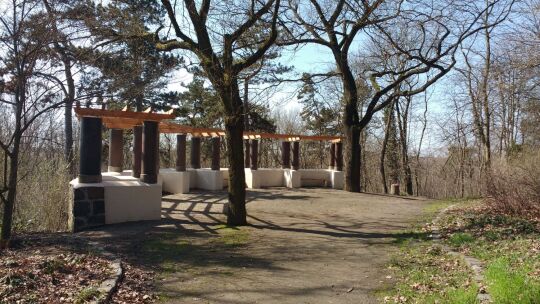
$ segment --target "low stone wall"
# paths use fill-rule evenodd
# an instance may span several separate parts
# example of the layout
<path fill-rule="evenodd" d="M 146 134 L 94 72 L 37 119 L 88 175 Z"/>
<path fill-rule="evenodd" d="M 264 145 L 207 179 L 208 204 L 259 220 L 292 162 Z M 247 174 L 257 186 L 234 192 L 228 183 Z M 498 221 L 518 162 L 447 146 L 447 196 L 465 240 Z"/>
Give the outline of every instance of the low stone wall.
<path fill-rule="evenodd" d="M 76 232 L 89 228 L 104 225 L 105 223 L 105 190 L 103 186 L 99 187 L 71 187 L 73 198 L 71 201 L 72 206 L 71 207 L 69 226 L 71 231 Z"/>

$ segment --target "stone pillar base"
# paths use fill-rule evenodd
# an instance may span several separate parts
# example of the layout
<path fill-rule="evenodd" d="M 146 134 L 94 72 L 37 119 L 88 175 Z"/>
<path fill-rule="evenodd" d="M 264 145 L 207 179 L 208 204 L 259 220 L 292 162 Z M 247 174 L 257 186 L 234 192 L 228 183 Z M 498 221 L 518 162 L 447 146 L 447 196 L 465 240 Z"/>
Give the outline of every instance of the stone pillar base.
<path fill-rule="evenodd" d="M 123 168 L 121 167 L 112 166 L 108 166 L 108 172 L 116 172 L 121 173 L 123 172 Z"/>
<path fill-rule="evenodd" d="M 105 199 L 104 188 L 103 186 L 95 187 L 75 187 L 71 186 L 72 198 L 70 201 L 69 226 L 70 231 L 75 232 L 94 227 L 105 225 Z"/>
<path fill-rule="evenodd" d="M 162 183 L 163 191 L 170 193 L 176 194 L 178 193 L 182 194 L 184 193 L 188 193 L 190 189 L 190 172 L 186 171 L 177 171 L 170 169 L 160 169 L 160 175 Z"/>
<path fill-rule="evenodd" d="M 344 172 L 342 171 L 331 171 L 330 175 L 331 179 L 331 185 L 333 189 L 343 189 L 344 187 Z"/>

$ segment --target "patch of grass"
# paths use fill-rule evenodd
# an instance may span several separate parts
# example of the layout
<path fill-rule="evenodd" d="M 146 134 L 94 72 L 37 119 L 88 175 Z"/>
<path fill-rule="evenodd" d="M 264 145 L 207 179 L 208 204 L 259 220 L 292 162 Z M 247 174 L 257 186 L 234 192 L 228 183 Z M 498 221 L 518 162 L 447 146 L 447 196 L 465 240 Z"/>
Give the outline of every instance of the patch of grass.
<path fill-rule="evenodd" d="M 91 287 L 83 289 L 75 298 L 74 301 L 75 304 L 81 304 L 86 303 L 99 298 L 100 296 L 100 292 L 95 288 Z"/>
<path fill-rule="evenodd" d="M 150 239 L 144 242 L 143 247 L 144 252 L 149 256 L 160 259 L 168 258 L 177 256 L 179 254 L 184 252 L 190 248 L 191 244 L 187 241 L 179 238 L 172 235 L 165 235 Z"/>
<path fill-rule="evenodd" d="M 448 242 L 454 247 L 460 247 L 466 244 L 474 242 L 475 239 L 471 234 L 467 233 L 454 233 L 456 234 L 452 234 L 448 239 Z"/>
<path fill-rule="evenodd" d="M 63 260 L 56 258 L 52 259 L 49 259 L 43 262 L 41 266 L 45 274 L 52 274 L 55 272 L 65 272 L 66 270 L 66 262 Z"/>
<path fill-rule="evenodd" d="M 228 247 L 233 247 L 242 246 L 247 244 L 249 239 L 249 234 L 246 230 L 236 227 L 221 225 L 216 228 L 218 232 L 220 237 L 215 241 Z"/>
<path fill-rule="evenodd" d="M 442 248 L 437 245 L 433 245 L 428 242 L 414 242 L 414 245 L 404 247 L 399 255 L 393 257 L 389 267 L 398 281 L 396 285 L 389 290 L 383 292 L 383 298 L 386 303 L 464 303 L 476 303 L 476 295 L 478 288 L 473 282 L 472 278 L 472 274 L 463 261 L 455 257 L 444 254 Z"/>
<path fill-rule="evenodd" d="M 445 216 L 441 230 L 447 244 L 453 246 L 465 254 L 476 257 L 485 263 L 485 281 L 487 290 L 492 296 L 495 303 L 540 304 L 540 230 L 538 222 L 523 219 L 500 214 L 492 214 L 477 206 L 471 208 L 462 208 Z"/>
<path fill-rule="evenodd" d="M 403 246 L 408 246 L 411 242 L 416 241 L 425 241 L 429 240 L 430 233 L 423 231 L 422 232 L 418 231 L 410 230 L 411 231 L 407 231 L 394 234 L 394 239 L 391 243 L 396 244 Z"/>
<path fill-rule="evenodd" d="M 506 304 L 535 304 L 540 303 L 540 283 L 537 279 L 536 281 L 528 275 L 531 271 L 530 265 L 521 265 L 514 267 L 509 259 L 502 257 L 493 261 L 486 270 L 485 275 L 488 282 L 488 287 L 489 291 L 492 296 L 495 303 Z"/>

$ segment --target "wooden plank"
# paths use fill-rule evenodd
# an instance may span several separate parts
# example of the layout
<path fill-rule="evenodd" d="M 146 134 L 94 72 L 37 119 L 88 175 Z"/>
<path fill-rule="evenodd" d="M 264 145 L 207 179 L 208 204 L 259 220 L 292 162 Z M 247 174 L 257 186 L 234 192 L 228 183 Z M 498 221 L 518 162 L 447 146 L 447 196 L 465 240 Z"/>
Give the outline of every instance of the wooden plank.
<path fill-rule="evenodd" d="M 75 108 L 75 112 L 78 117 L 99 117 L 106 118 L 104 117 L 119 118 L 128 118 L 144 120 L 149 121 L 159 121 L 167 119 L 175 119 L 174 114 L 170 113 L 165 114 L 161 113 L 151 113 L 139 112 L 116 110 L 109 110 L 89 108 Z"/>

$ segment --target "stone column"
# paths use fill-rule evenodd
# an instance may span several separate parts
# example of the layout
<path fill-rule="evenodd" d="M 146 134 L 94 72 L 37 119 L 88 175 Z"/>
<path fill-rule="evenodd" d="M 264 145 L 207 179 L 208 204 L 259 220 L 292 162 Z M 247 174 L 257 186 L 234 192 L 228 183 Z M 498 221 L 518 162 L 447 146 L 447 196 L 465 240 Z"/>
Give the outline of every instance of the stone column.
<path fill-rule="evenodd" d="M 102 181 L 101 168 L 102 137 L 102 119 L 94 117 L 82 117 L 80 121 L 80 154 L 79 177 L 79 183 L 99 183 Z"/>
<path fill-rule="evenodd" d="M 141 170 L 141 166 L 142 156 L 141 158 L 142 150 L 142 130 L 143 130 L 142 126 L 134 126 L 133 129 L 133 155 L 132 172 L 132 176 L 138 178 L 140 178 Z"/>
<path fill-rule="evenodd" d="M 329 168 L 330 170 L 334 170 L 335 169 L 336 157 L 336 143 L 331 143 L 330 148 L 330 163 Z"/>
<path fill-rule="evenodd" d="M 284 169 L 288 169 L 291 167 L 290 162 L 290 154 L 291 146 L 289 141 L 282 141 L 282 150 L 281 148 L 282 156 L 282 168 Z"/>
<path fill-rule="evenodd" d="M 154 121 L 144 121 L 143 125 L 142 148 L 142 172 L 140 178 L 142 182 L 153 184 L 157 183 L 158 173 L 158 147 L 159 139 L 158 126 L 158 122 Z"/>
<path fill-rule="evenodd" d="M 342 171 L 343 169 L 343 148 L 342 150 L 343 145 L 342 142 L 338 142 L 337 144 L 336 142 L 336 154 L 335 159 L 336 157 L 336 163 L 335 170 L 338 171 Z"/>
<path fill-rule="evenodd" d="M 244 153 L 245 161 L 244 159 L 245 167 L 245 168 L 249 168 L 251 167 L 250 164 L 251 157 L 250 156 L 250 141 L 249 139 L 245 139 L 244 141 L 245 149 Z"/>
<path fill-rule="evenodd" d="M 300 168 L 300 162 L 299 158 L 300 152 L 300 145 L 299 141 L 294 141 L 293 144 L 292 150 L 293 150 L 292 169 L 295 170 L 299 170 Z"/>
<path fill-rule="evenodd" d="M 211 138 L 212 144 L 212 153 L 211 170 L 219 171 L 220 169 L 220 138 L 218 135 L 217 137 L 213 137 Z"/>
<path fill-rule="evenodd" d="M 191 167 L 194 169 L 200 169 L 201 165 L 200 164 L 200 158 L 201 142 L 201 138 L 199 137 L 192 137 L 191 140 Z"/>
<path fill-rule="evenodd" d="M 123 172 L 123 129 L 109 129 L 109 157 L 108 172 Z"/>
<path fill-rule="evenodd" d="M 258 140 L 254 139 L 255 140 L 251 140 L 251 170 L 257 170 L 258 168 Z"/>
<path fill-rule="evenodd" d="M 176 171 L 186 171 L 186 134 L 178 134 L 177 137 L 177 147 L 176 152 L 177 156 L 176 163 Z"/>

